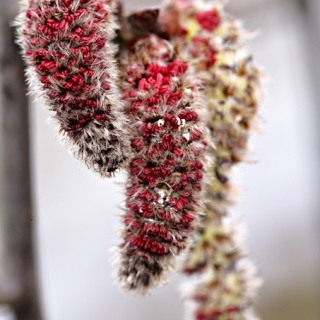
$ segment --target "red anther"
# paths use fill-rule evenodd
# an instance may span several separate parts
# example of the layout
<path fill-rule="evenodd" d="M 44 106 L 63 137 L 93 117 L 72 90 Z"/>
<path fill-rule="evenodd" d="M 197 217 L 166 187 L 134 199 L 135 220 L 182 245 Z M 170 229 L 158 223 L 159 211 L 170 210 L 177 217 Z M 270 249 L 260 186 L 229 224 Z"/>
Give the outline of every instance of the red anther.
<path fill-rule="evenodd" d="M 143 200 L 144 199 L 148 201 L 151 201 L 153 198 L 152 193 L 149 191 L 146 190 L 142 192 L 139 194 L 139 198 L 140 196 Z"/>
<path fill-rule="evenodd" d="M 209 67 L 215 64 L 216 60 L 216 52 L 212 50 L 205 50 L 204 54 L 207 58 L 208 56 L 208 67 Z"/>
<path fill-rule="evenodd" d="M 40 32 L 41 33 L 45 31 L 47 27 L 45 26 L 47 25 L 42 25 L 38 26 L 38 30 L 37 28 L 38 32 Z"/>
<path fill-rule="evenodd" d="M 131 167 L 130 170 L 131 174 L 135 176 L 139 174 L 141 172 L 141 168 L 137 167 Z"/>
<path fill-rule="evenodd" d="M 159 73 L 161 67 L 157 64 L 150 64 L 147 68 L 147 70 L 150 76 L 154 76 L 158 73 Z"/>
<path fill-rule="evenodd" d="M 149 176 L 152 174 L 153 174 L 153 169 L 152 168 L 148 168 L 148 167 L 144 169 L 143 172 L 144 175 Z"/>
<path fill-rule="evenodd" d="M 143 148 L 143 140 L 139 138 L 135 139 L 131 141 L 131 146 L 138 151 L 141 151 Z"/>
<path fill-rule="evenodd" d="M 139 213 L 140 211 L 139 205 L 135 203 L 127 203 L 126 205 L 129 210 L 134 213 Z"/>
<path fill-rule="evenodd" d="M 80 16 L 81 15 L 87 12 L 87 10 L 83 8 L 80 8 L 74 13 Z M 86 24 L 85 26 L 85 30 L 86 29 L 90 28 L 90 24 Z"/>
<path fill-rule="evenodd" d="M 131 163 L 131 165 L 135 166 L 144 167 L 148 164 L 143 160 L 138 158 L 139 159 L 134 159 Z"/>
<path fill-rule="evenodd" d="M 96 114 L 93 116 L 95 120 L 96 120 L 100 121 L 105 119 L 106 117 L 107 116 L 103 113 L 100 113 Z"/>
<path fill-rule="evenodd" d="M 107 91 L 110 90 L 110 85 L 108 83 L 104 83 L 103 85 L 102 83 L 102 88 Z"/>
<path fill-rule="evenodd" d="M 184 63 L 180 61 L 176 60 L 168 65 L 169 74 L 173 76 L 181 76 L 187 70 L 188 66 Z"/>
<path fill-rule="evenodd" d="M 72 54 L 77 55 L 79 54 L 79 48 L 71 48 L 71 50 Z"/>
<path fill-rule="evenodd" d="M 91 63 L 90 61 L 92 60 L 91 54 L 89 52 L 85 52 L 83 55 L 83 56 L 86 61 L 86 62 L 90 62 Z"/>
<path fill-rule="evenodd" d="M 195 173 L 195 180 L 201 180 L 203 177 L 203 172 L 199 170 L 198 169 Z"/>
<path fill-rule="evenodd" d="M 90 39 L 90 38 L 86 36 L 82 36 L 84 37 L 81 37 L 81 42 L 84 43 L 88 43 Z"/>
<path fill-rule="evenodd" d="M 89 53 L 90 51 L 90 50 L 89 46 L 82 46 L 80 47 L 81 53 L 82 51 L 85 55 L 85 53 Z"/>
<path fill-rule="evenodd" d="M 181 196 L 185 198 L 189 198 L 191 195 L 191 193 L 187 191 L 183 192 Z"/>
<path fill-rule="evenodd" d="M 198 116 L 198 115 L 195 111 L 187 110 L 183 110 L 179 115 L 179 116 L 181 119 L 185 119 L 187 121 L 197 120 Z"/>
<path fill-rule="evenodd" d="M 184 206 L 188 204 L 189 200 L 186 198 L 182 196 L 179 198 L 179 202 L 180 200 L 183 205 Z"/>
<path fill-rule="evenodd" d="M 80 81 L 84 82 L 82 81 L 84 80 L 80 77 L 76 75 L 72 77 L 70 81 L 75 84 L 79 84 Z"/>
<path fill-rule="evenodd" d="M 96 43 L 100 49 L 101 48 L 104 47 L 106 43 L 106 41 L 102 39 L 98 39 L 97 38 Z"/>
<path fill-rule="evenodd" d="M 178 127 L 179 123 L 178 119 L 176 117 L 172 117 L 170 120 L 172 126 L 174 127 Z"/>
<path fill-rule="evenodd" d="M 181 211 L 183 210 L 184 206 L 184 204 L 182 200 L 178 199 L 176 199 L 176 203 L 175 206 L 176 210 Z"/>
<path fill-rule="evenodd" d="M 150 97 L 148 101 L 148 102 L 152 104 L 156 104 L 160 102 L 160 99 L 156 97 Z"/>
<path fill-rule="evenodd" d="M 67 100 L 68 96 L 68 93 L 65 93 L 60 96 L 61 101 L 63 101 Z"/>
<path fill-rule="evenodd" d="M 80 36 L 82 35 L 84 31 L 81 27 L 77 27 L 73 32 Z"/>
<path fill-rule="evenodd" d="M 207 10 L 209 11 L 201 12 L 196 14 L 196 18 L 201 27 L 206 30 L 213 32 L 221 22 L 221 18 L 216 10 Z"/>
<path fill-rule="evenodd" d="M 132 98 L 136 97 L 137 94 L 135 90 L 131 90 L 128 95 L 128 97 Z"/>
<path fill-rule="evenodd" d="M 166 161 L 167 165 L 173 166 L 175 163 L 175 161 L 171 158 L 167 158 Z"/>
<path fill-rule="evenodd" d="M 78 63 L 79 62 L 75 59 L 72 59 L 69 64 L 69 65 L 73 67 L 77 65 Z"/>
<path fill-rule="evenodd" d="M 55 58 L 60 59 L 63 57 L 63 54 L 58 52 L 54 52 L 54 54 Z"/>
<path fill-rule="evenodd" d="M 169 90 L 168 85 L 161 85 L 158 89 L 157 94 L 160 95 L 164 95 L 164 97 L 166 93 L 167 94 L 169 98 L 170 94 Z M 166 98 L 165 100 L 167 100 Z"/>
<path fill-rule="evenodd" d="M 66 82 L 64 87 L 67 89 L 72 89 L 73 88 L 73 84 L 70 82 Z"/>
<path fill-rule="evenodd" d="M 187 224 L 192 222 L 195 218 L 195 216 L 189 213 L 185 213 L 181 218 L 181 219 L 180 223 L 183 224 Z"/>
<path fill-rule="evenodd" d="M 146 78 L 142 78 L 139 82 L 138 87 L 139 90 L 146 90 L 148 89 L 148 85 L 147 80 Z"/>
<path fill-rule="evenodd" d="M 172 198 L 170 198 L 169 201 L 170 205 L 174 207 L 175 207 L 177 202 L 176 199 Z"/>
<path fill-rule="evenodd" d="M 149 224 L 145 224 L 142 229 L 143 229 L 143 232 L 155 235 L 158 231 L 158 227 L 156 225 L 152 224 L 151 225 Z"/>
<path fill-rule="evenodd" d="M 47 19 L 47 23 L 50 24 L 54 24 L 58 22 L 56 19 Z"/>
<path fill-rule="evenodd" d="M 87 122 L 88 120 L 87 116 L 82 116 L 79 120 L 80 124 L 81 122 L 82 124 Z"/>
<path fill-rule="evenodd" d="M 76 123 L 74 127 L 75 127 L 76 130 L 80 130 L 83 126 L 84 125 L 80 122 L 79 122 L 77 123 Z"/>
<path fill-rule="evenodd" d="M 173 153 L 179 157 L 182 157 L 184 154 L 183 150 L 179 148 L 177 148 L 173 150 Z"/>
<path fill-rule="evenodd" d="M 96 11 L 100 11 L 102 8 L 101 3 L 97 2 L 94 4 L 95 8 Z"/>
<path fill-rule="evenodd" d="M 197 161 L 194 163 L 194 167 L 198 169 L 202 169 L 203 167 L 203 163 L 199 161 Z"/>
<path fill-rule="evenodd" d="M 165 177 L 167 174 L 167 173 L 164 167 L 163 166 L 159 166 L 155 168 L 155 173 L 159 176 Z"/>
<path fill-rule="evenodd" d="M 182 95 L 183 94 L 179 91 L 176 91 L 172 93 L 171 96 L 173 99 L 177 101 L 177 100 L 181 99 Z"/>
<path fill-rule="evenodd" d="M 29 19 L 31 19 L 33 14 L 33 10 L 29 9 L 26 11 L 26 17 Z"/>
<path fill-rule="evenodd" d="M 135 113 L 139 111 L 139 110 L 142 106 L 142 102 L 141 101 L 138 101 L 134 102 L 131 106 L 131 112 Z"/>
<path fill-rule="evenodd" d="M 39 40 L 40 39 L 36 37 L 32 37 L 30 40 L 30 44 L 32 45 L 36 45 Z"/>
<path fill-rule="evenodd" d="M 43 76 L 41 79 L 41 82 L 45 84 L 51 84 L 51 82 L 47 76 Z"/>
<path fill-rule="evenodd" d="M 199 129 L 195 129 L 191 131 L 190 132 L 190 137 L 191 139 L 189 140 L 199 140 L 202 135 L 202 133 Z"/>
<path fill-rule="evenodd" d="M 76 34 L 70 34 L 69 37 L 73 42 L 79 42 L 80 40 L 80 36 Z"/>
<path fill-rule="evenodd" d="M 195 36 L 195 37 L 192 38 L 192 42 L 197 46 L 202 45 L 200 46 L 205 46 L 205 47 L 209 46 L 209 40 L 208 38 L 204 38 Z"/>
<path fill-rule="evenodd" d="M 51 90 L 50 95 L 49 97 L 54 100 L 55 99 L 59 96 L 59 93 L 56 91 L 52 91 Z"/>
<path fill-rule="evenodd" d="M 157 85 L 161 85 L 163 82 L 163 78 L 164 78 L 162 74 L 158 73 L 156 77 L 156 81 Z"/>
<path fill-rule="evenodd" d="M 150 205 L 146 203 L 143 203 L 141 207 L 142 212 L 142 216 L 146 218 L 150 218 L 154 216 L 153 207 Z"/>
<path fill-rule="evenodd" d="M 133 223 L 135 220 L 134 218 L 130 216 L 126 216 L 124 220 L 124 221 L 127 226 Z"/>
<path fill-rule="evenodd" d="M 147 122 L 146 128 L 151 131 L 155 130 L 154 129 L 154 128 L 153 124 L 149 122 L 148 124 Z"/>
<path fill-rule="evenodd" d="M 188 180 L 183 180 L 182 182 L 181 180 L 181 184 L 184 188 L 185 187 L 189 184 Z"/>
<path fill-rule="evenodd" d="M 94 75 L 94 71 L 89 69 L 87 69 L 85 73 L 89 76 L 93 76 Z M 105 90 L 109 90 L 110 89 L 110 85 L 106 83 L 105 82 L 102 86 Z"/>
<path fill-rule="evenodd" d="M 201 191 L 202 187 L 200 183 L 194 183 L 193 186 L 194 189 L 198 191 Z"/>
<path fill-rule="evenodd" d="M 69 76 L 69 72 L 66 68 L 64 71 L 63 69 L 60 73 L 61 75 L 65 77 L 65 78 Z"/>
<path fill-rule="evenodd" d="M 91 99 L 90 104 L 93 108 L 97 108 L 98 106 L 98 101 L 94 100 L 92 100 Z M 105 113 L 106 115 L 108 112 L 108 110 L 106 110 Z"/>
<path fill-rule="evenodd" d="M 150 77 L 148 78 L 147 79 L 148 85 L 149 83 L 152 87 L 156 87 L 157 86 L 156 81 L 154 78 Z"/>

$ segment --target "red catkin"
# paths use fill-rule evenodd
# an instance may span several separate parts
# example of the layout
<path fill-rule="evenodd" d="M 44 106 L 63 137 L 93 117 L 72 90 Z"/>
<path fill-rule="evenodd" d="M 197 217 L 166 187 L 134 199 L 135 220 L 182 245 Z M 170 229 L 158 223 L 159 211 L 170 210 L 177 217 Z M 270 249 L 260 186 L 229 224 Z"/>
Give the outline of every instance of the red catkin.
<path fill-rule="evenodd" d="M 124 218 L 123 242 L 116 258 L 118 263 L 117 274 L 121 287 L 125 290 L 133 290 L 142 295 L 154 287 L 167 281 L 167 274 L 176 264 L 178 255 L 187 248 L 189 235 L 192 231 L 195 218 L 199 215 L 204 165 L 206 144 L 204 136 L 203 117 L 203 102 L 199 87 L 181 54 L 178 46 L 161 39 L 153 34 L 137 41 L 122 57 L 124 79 L 123 84 L 124 97 L 130 124 L 129 128 L 132 148 L 132 160 L 129 165 L 126 189 L 126 208 Z"/>
<path fill-rule="evenodd" d="M 118 78 L 118 72 L 114 56 L 117 48 L 110 42 L 114 38 L 116 26 L 113 14 L 115 4 L 113 0 L 26 0 L 16 23 L 18 27 L 18 40 L 28 67 L 27 74 L 29 83 L 44 92 L 45 102 L 49 110 L 53 111 L 53 116 L 58 122 L 62 140 L 69 143 L 73 154 L 90 168 L 102 176 L 110 176 L 118 168 L 126 163 L 129 147 L 127 133 L 125 129 L 127 123 L 122 111 L 123 105 L 117 84 Z"/>

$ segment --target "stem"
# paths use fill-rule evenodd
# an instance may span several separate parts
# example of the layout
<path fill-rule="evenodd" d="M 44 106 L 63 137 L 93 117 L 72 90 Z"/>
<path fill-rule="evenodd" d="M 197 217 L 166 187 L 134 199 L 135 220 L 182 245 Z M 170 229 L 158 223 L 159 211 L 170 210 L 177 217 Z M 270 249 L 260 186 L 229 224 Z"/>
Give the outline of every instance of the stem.
<path fill-rule="evenodd" d="M 0 85 L 1 109 L 1 123 L 0 123 L 2 142 L 3 203 L 4 215 L 3 219 L 4 241 L 4 258 L 2 262 L 0 276 L 0 301 L 9 304 L 15 313 L 17 320 L 42 320 L 38 301 L 38 292 L 35 267 L 33 229 L 34 231 L 31 192 L 29 151 L 28 108 L 28 100 L 26 96 L 26 91 L 23 71 L 24 67 L 18 51 L 18 47 L 14 43 L 14 29 L 9 26 L 17 12 L 17 3 L 13 0 L 0 0 L 0 30 L 1 34 L 0 43 L 0 69 L 1 81 Z"/>

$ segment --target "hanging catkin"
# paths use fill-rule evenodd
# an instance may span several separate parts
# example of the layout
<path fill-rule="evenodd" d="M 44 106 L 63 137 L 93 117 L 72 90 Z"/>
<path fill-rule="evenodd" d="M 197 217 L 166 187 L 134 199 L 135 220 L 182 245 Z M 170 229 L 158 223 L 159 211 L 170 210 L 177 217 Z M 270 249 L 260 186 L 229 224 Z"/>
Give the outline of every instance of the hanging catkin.
<path fill-rule="evenodd" d="M 154 287 L 167 281 L 168 274 L 177 264 L 177 258 L 188 246 L 190 233 L 193 229 L 193 222 L 200 213 L 200 199 L 205 161 L 205 153 L 206 146 L 203 115 L 204 105 L 197 80 L 195 80 L 178 45 L 168 42 L 154 35 L 149 35 L 137 41 L 122 57 L 124 98 L 130 123 L 129 130 L 131 139 L 132 155 L 128 171 L 128 179 L 126 185 L 126 207 L 123 219 L 125 227 L 122 233 L 123 240 L 116 257 L 118 266 L 117 275 L 123 290 L 133 290 L 142 295 Z"/>
<path fill-rule="evenodd" d="M 127 122 L 123 115 L 123 105 L 120 92 L 117 86 L 118 80 L 118 72 L 114 56 L 117 48 L 111 42 L 115 35 L 116 24 L 113 14 L 115 4 L 113 0 L 25 0 L 16 23 L 18 27 L 18 41 L 22 49 L 24 58 L 28 67 L 27 72 L 28 80 L 31 86 L 41 91 L 48 109 L 53 111 L 53 118 L 57 120 L 62 140 L 70 145 L 72 153 L 94 171 L 105 177 L 111 176 L 115 170 L 124 165 L 128 156 L 128 139 L 126 130 Z"/>

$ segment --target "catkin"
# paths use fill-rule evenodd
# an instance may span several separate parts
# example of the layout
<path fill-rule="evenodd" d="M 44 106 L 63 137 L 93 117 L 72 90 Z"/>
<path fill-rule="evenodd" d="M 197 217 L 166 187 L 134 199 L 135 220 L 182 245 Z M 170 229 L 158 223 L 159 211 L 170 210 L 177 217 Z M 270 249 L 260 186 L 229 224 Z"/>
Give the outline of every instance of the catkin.
<path fill-rule="evenodd" d="M 132 159 L 129 165 L 126 187 L 126 207 L 123 221 L 125 228 L 122 233 L 123 241 L 115 258 L 117 262 L 117 276 L 123 290 L 132 290 L 142 295 L 150 291 L 153 287 L 167 282 L 169 273 L 177 267 L 178 257 L 188 247 L 190 234 L 193 229 L 194 220 L 200 215 L 202 183 L 205 165 L 205 155 L 206 143 L 203 117 L 204 103 L 200 88 L 177 45 L 164 40 L 154 35 L 149 35 L 139 40 L 123 54 L 121 59 L 123 66 L 123 88 L 127 114 L 130 121 L 129 131 L 131 139 Z"/>
<path fill-rule="evenodd" d="M 46 107 L 53 112 L 53 117 L 58 123 L 61 140 L 69 145 L 74 156 L 85 163 L 91 169 L 104 177 L 111 176 L 116 170 L 127 162 L 129 149 L 127 130 L 127 121 L 123 114 L 123 104 L 118 86 L 118 70 L 114 56 L 117 50 L 116 46 L 111 42 L 115 35 L 116 25 L 114 16 L 115 4 L 113 0 L 24 0 L 21 6 L 21 12 L 16 21 L 18 29 L 18 42 L 22 49 L 22 53 L 27 65 L 27 76 L 31 88 L 39 90 L 44 98 Z"/>
<path fill-rule="evenodd" d="M 169 1 L 165 3 L 160 20 L 162 24 L 162 30 L 167 33 L 169 38 L 179 38 L 184 40 L 197 74 L 202 80 L 205 86 L 205 94 L 208 104 L 207 126 L 210 132 L 211 140 L 216 147 L 208 150 L 213 162 L 206 173 L 210 182 L 205 189 L 206 202 L 201 225 L 196 230 L 194 240 L 183 268 L 185 273 L 202 275 L 187 297 L 196 302 L 194 317 L 198 320 L 224 319 L 241 320 L 256 319 L 252 306 L 257 288 L 260 282 L 256 276 L 255 267 L 249 259 L 237 234 L 238 226 L 227 222 L 227 214 L 234 201 L 234 187 L 230 181 L 232 168 L 246 158 L 249 136 L 255 124 L 261 93 L 261 73 L 243 47 L 245 38 L 241 23 L 224 13 L 221 1 L 203 3 L 199 2 L 194 3 L 183 0 L 178 1 Z"/>

